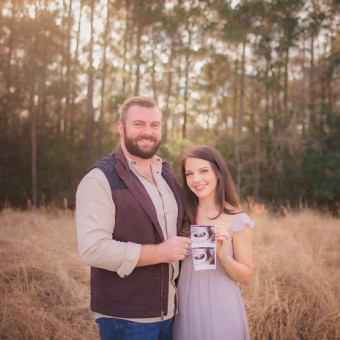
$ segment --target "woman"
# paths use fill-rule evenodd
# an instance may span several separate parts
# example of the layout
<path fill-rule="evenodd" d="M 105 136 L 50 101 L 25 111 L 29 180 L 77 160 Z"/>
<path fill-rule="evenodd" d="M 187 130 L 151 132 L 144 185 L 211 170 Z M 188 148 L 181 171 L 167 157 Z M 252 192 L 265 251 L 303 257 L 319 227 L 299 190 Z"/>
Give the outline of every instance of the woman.
<path fill-rule="evenodd" d="M 250 339 L 246 313 L 238 284 L 249 284 L 253 276 L 251 233 L 254 223 L 247 215 L 239 210 L 238 201 L 235 187 L 227 167 L 222 157 L 214 148 L 207 146 L 198 146 L 189 151 L 182 161 L 182 179 L 185 196 L 184 201 L 188 222 L 187 227 L 183 229 L 183 234 L 188 236 L 190 231 L 190 225 L 214 225 L 216 230 L 217 252 L 217 259 L 216 270 L 208 270 L 194 271 L 191 252 L 182 262 L 182 267 L 178 285 L 179 311 L 174 324 L 174 340 L 181 340 L 237 340 Z"/>

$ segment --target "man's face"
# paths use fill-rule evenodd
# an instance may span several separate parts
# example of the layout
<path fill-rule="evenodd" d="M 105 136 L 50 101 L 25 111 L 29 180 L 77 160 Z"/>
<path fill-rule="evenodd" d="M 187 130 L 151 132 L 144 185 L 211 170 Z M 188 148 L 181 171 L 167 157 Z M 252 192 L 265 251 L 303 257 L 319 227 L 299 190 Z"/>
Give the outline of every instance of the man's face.
<path fill-rule="evenodd" d="M 158 108 L 147 108 L 135 105 L 130 107 L 127 113 L 125 124 L 120 122 L 118 126 L 120 134 L 123 139 L 127 151 L 130 155 L 144 159 L 151 159 L 158 149 L 161 143 L 161 122 L 162 114 Z"/>

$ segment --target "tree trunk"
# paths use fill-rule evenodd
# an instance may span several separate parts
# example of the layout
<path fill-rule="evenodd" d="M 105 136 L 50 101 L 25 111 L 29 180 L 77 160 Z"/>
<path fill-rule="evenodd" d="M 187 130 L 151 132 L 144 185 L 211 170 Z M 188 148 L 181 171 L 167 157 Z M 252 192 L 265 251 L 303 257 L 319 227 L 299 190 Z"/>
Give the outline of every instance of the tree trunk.
<path fill-rule="evenodd" d="M 305 46 L 306 38 L 306 34 L 304 31 L 303 36 L 302 56 L 302 58 L 301 65 L 303 77 L 302 78 L 302 89 L 303 93 L 307 93 L 307 72 L 305 64 L 306 60 L 306 54 L 305 56 L 306 48 L 306 44 Z M 306 118 L 306 101 L 305 96 L 302 96 L 302 108 L 303 106 L 302 113 L 302 119 L 300 119 L 302 126 L 302 138 L 305 139 L 306 137 L 306 126 L 305 122 Z"/>
<path fill-rule="evenodd" d="M 166 144 L 168 140 L 168 121 L 170 114 L 170 110 L 169 105 L 171 93 L 172 83 L 173 63 L 174 51 L 175 47 L 175 43 L 174 39 L 175 35 L 172 36 L 171 45 L 171 50 L 169 58 L 168 73 L 167 91 L 166 96 L 166 106 L 164 111 L 163 124 L 162 141 L 165 145 Z"/>
<path fill-rule="evenodd" d="M 153 94 L 154 99 L 158 102 L 158 92 L 156 82 L 156 69 L 155 71 L 156 59 L 155 48 L 153 48 L 152 51 L 152 60 L 151 79 L 151 83 Z M 152 30 L 152 40 L 153 46 L 155 46 L 155 42 L 154 44 L 155 39 L 155 35 L 154 28 Z"/>
<path fill-rule="evenodd" d="M 64 134 L 65 136 L 69 136 L 68 134 L 70 122 L 70 114 L 71 92 L 71 83 L 73 80 L 71 77 L 71 71 L 72 73 L 71 66 L 72 68 L 71 61 L 71 42 L 72 20 L 72 8 L 73 0 L 70 0 L 68 9 L 67 18 L 67 30 L 66 53 L 66 89 L 65 94 L 66 100 L 65 104 L 64 125 Z"/>
<path fill-rule="evenodd" d="M 309 128 L 310 135 L 314 135 L 316 132 L 317 125 L 315 107 L 315 97 L 314 76 L 314 35 L 312 32 L 311 39 L 311 44 L 310 51 L 311 55 L 310 60 L 309 83 L 309 101 L 310 121 L 310 130 Z"/>
<path fill-rule="evenodd" d="M 235 63 L 234 75 L 233 84 L 233 110 L 232 108 L 233 116 L 233 127 L 235 134 L 235 141 L 236 139 L 238 126 L 237 123 L 237 116 L 238 108 L 237 110 L 238 98 L 238 58 L 236 58 Z"/>
<path fill-rule="evenodd" d="M 237 129 L 237 133 L 235 146 L 236 166 L 237 170 L 236 183 L 236 188 L 238 196 L 241 197 L 241 186 L 242 164 L 242 154 L 241 156 L 242 150 L 242 132 L 244 116 L 244 103 L 245 97 L 244 99 L 245 79 L 245 57 L 246 43 L 246 39 L 244 39 L 242 49 L 241 73 L 240 88 L 240 104 L 238 120 Z"/>
<path fill-rule="evenodd" d="M 258 202 L 260 197 L 260 168 L 261 160 L 260 156 L 261 150 L 261 139 L 260 124 L 259 109 L 260 108 L 256 107 L 253 114 L 254 114 L 255 126 L 255 164 L 254 185 L 254 198 L 255 202 Z M 257 103 L 261 102 L 260 101 L 260 94 L 258 97 Z"/>
<path fill-rule="evenodd" d="M 122 92 L 124 97 L 125 97 L 126 89 L 126 72 L 125 67 L 126 69 L 127 51 L 128 40 L 129 30 L 129 15 L 130 1 L 128 0 L 126 2 L 126 9 L 125 28 L 124 36 L 123 51 L 123 65 L 122 70 L 123 68 L 122 81 Z"/>
<path fill-rule="evenodd" d="M 1 120 L 0 124 L 5 127 L 0 130 L 9 133 L 7 126 L 7 123 L 11 114 L 12 96 L 11 92 L 12 88 L 12 66 L 14 51 L 14 46 L 13 46 L 15 38 L 14 36 L 15 28 L 16 9 L 17 1 L 15 0 L 12 2 L 11 17 L 8 23 L 9 30 L 10 30 L 8 38 L 8 51 L 6 57 L 6 61 L 4 65 L 2 65 L 6 67 L 6 72 L 2 73 L 5 78 L 4 84 L 6 87 L 6 100 L 2 99 L 3 110 L 1 110 Z M 0 19 L 1 19 L 0 23 L 0 27 L 4 27 L 4 22 L 2 14 L 2 8 L 0 8 Z M 5 5 L 1 1 L 1 6 Z"/>
<path fill-rule="evenodd" d="M 37 149 L 36 136 L 36 106 L 35 102 L 36 90 L 36 78 L 35 74 L 36 62 L 36 55 L 35 57 L 36 49 L 35 47 L 36 43 L 35 38 L 32 46 L 30 66 L 32 71 L 31 73 L 30 96 L 30 107 L 31 129 L 31 158 L 32 180 L 32 205 L 34 209 L 37 209 L 37 158 L 36 153 Z"/>
<path fill-rule="evenodd" d="M 190 50 L 191 44 L 192 34 L 191 30 L 188 30 L 189 38 L 188 44 L 185 57 L 185 80 L 184 99 L 184 108 L 182 132 L 182 137 L 186 139 L 187 121 L 187 116 L 188 96 L 188 87 L 189 79 L 190 59 Z"/>
<path fill-rule="evenodd" d="M 78 20 L 78 24 L 76 34 L 76 46 L 74 55 L 73 60 L 71 72 L 72 78 L 71 91 L 71 96 L 70 100 L 71 102 L 71 106 L 72 116 L 70 116 L 69 127 L 69 136 L 73 137 L 73 131 L 74 127 L 73 120 L 73 115 L 75 114 L 75 110 L 76 88 L 75 84 L 76 80 L 76 76 L 78 69 L 77 67 L 79 50 L 80 34 L 81 25 L 83 9 L 83 0 L 81 0 L 80 3 L 79 15 Z"/>
<path fill-rule="evenodd" d="M 327 105 L 329 114 L 331 114 L 333 110 L 334 100 L 332 93 L 333 93 L 332 87 L 332 83 L 334 70 L 334 62 L 333 58 L 328 58 L 328 62 L 329 64 L 327 67 L 326 77 L 327 95 L 328 104 Z M 330 56 L 334 56 L 335 55 L 334 48 L 336 33 L 335 35 L 332 29 L 332 34 L 329 35 L 330 43 L 330 50 L 329 54 Z M 334 13 L 336 13 L 336 6 L 337 6 L 335 2 L 333 2 L 331 7 L 331 13 L 334 14 L 330 16 L 331 24 L 330 22 L 330 27 L 333 27 L 333 21 L 335 17 Z"/>
<path fill-rule="evenodd" d="M 289 55 L 289 48 L 286 49 L 285 57 L 285 61 L 284 80 L 284 111 L 285 117 L 288 117 L 288 73 Z"/>
<path fill-rule="evenodd" d="M 136 67 L 136 72 L 135 76 L 136 78 L 134 94 L 136 96 L 140 95 L 139 94 L 140 78 L 140 74 L 141 54 L 141 39 L 143 32 L 143 28 L 142 24 L 139 23 L 137 29 L 136 55 L 135 59 Z"/>
<path fill-rule="evenodd" d="M 101 96 L 100 113 L 99 120 L 102 121 L 104 115 L 105 105 L 106 86 L 107 70 L 107 45 L 108 34 L 110 30 L 110 0 L 107 0 L 107 15 L 104 33 L 103 38 L 103 59 L 102 64 L 101 85 Z"/>
<path fill-rule="evenodd" d="M 10 31 L 8 41 L 7 65 L 7 69 L 6 86 L 8 93 L 10 93 L 10 88 L 12 85 L 12 69 L 11 65 L 13 54 L 13 38 L 15 27 L 15 22 L 16 10 L 17 0 L 14 0 L 12 6 L 12 14 L 11 18 L 9 22 Z"/>
<path fill-rule="evenodd" d="M 269 61 L 267 57 L 266 59 L 266 63 L 265 78 L 265 112 L 268 118 L 267 118 L 265 123 L 266 129 L 267 134 L 269 134 L 269 129 L 270 121 L 269 117 L 270 115 L 270 101 L 269 75 L 270 59 Z"/>
<path fill-rule="evenodd" d="M 278 69 L 278 75 L 276 88 L 274 94 L 274 123 L 273 121 L 274 129 L 274 134 L 279 134 L 281 131 L 282 126 L 281 123 L 281 117 L 282 112 L 281 105 L 280 97 L 281 93 L 280 87 L 281 81 L 281 73 L 282 71 L 280 66 Z"/>
<path fill-rule="evenodd" d="M 86 145 L 86 154 L 87 164 L 89 167 L 92 163 L 93 138 L 93 124 L 94 120 L 93 97 L 94 76 L 93 61 L 93 31 L 94 9 L 94 0 L 91 0 L 91 5 L 90 34 L 89 57 L 88 81 L 87 102 L 87 122 Z"/>

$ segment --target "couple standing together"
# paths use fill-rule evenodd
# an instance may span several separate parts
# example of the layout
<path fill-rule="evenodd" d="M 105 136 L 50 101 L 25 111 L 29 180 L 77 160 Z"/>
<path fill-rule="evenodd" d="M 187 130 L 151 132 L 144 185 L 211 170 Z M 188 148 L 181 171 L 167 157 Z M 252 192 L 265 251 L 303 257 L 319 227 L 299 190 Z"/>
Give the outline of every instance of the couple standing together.
<path fill-rule="evenodd" d="M 177 184 L 170 165 L 155 155 L 161 143 L 161 125 L 162 113 L 153 99 L 146 97 L 133 97 L 125 101 L 120 108 L 120 120 L 117 127 L 122 140 L 116 151 L 93 166 L 79 184 L 76 196 L 77 237 L 80 256 L 83 264 L 91 266 L 91 307 L 98 325 L 101 339 L 144 340 L 218 340 L 223 339 L 238 340 L 249 339 L 247 317 L 237 282 L 248 285 L 253 275 L 251 232 L 254 224 L 250 218 L 239 210 L 235 187 L 223 158 L 214 148 L 207 146 L 194 147 L 184 157 L 182 163 L 182 187 Z M 192 260 L 189 232 L 190 225 L 215 225 L 217 245 L 217 258 L 216 269 L 195 271 Z"/>

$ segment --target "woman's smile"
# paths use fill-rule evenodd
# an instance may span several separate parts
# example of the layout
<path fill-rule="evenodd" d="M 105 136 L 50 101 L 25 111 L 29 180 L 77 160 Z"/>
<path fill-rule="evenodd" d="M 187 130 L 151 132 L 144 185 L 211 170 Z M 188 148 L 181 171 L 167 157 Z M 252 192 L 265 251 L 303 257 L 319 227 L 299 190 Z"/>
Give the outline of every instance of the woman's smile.
<path fill-rule="evenodd" d="M 203 191 L 205 189 L 206 185 L 205 184 L 203 185 L 195 186 L 195 189 L 198 191 Z"/>

